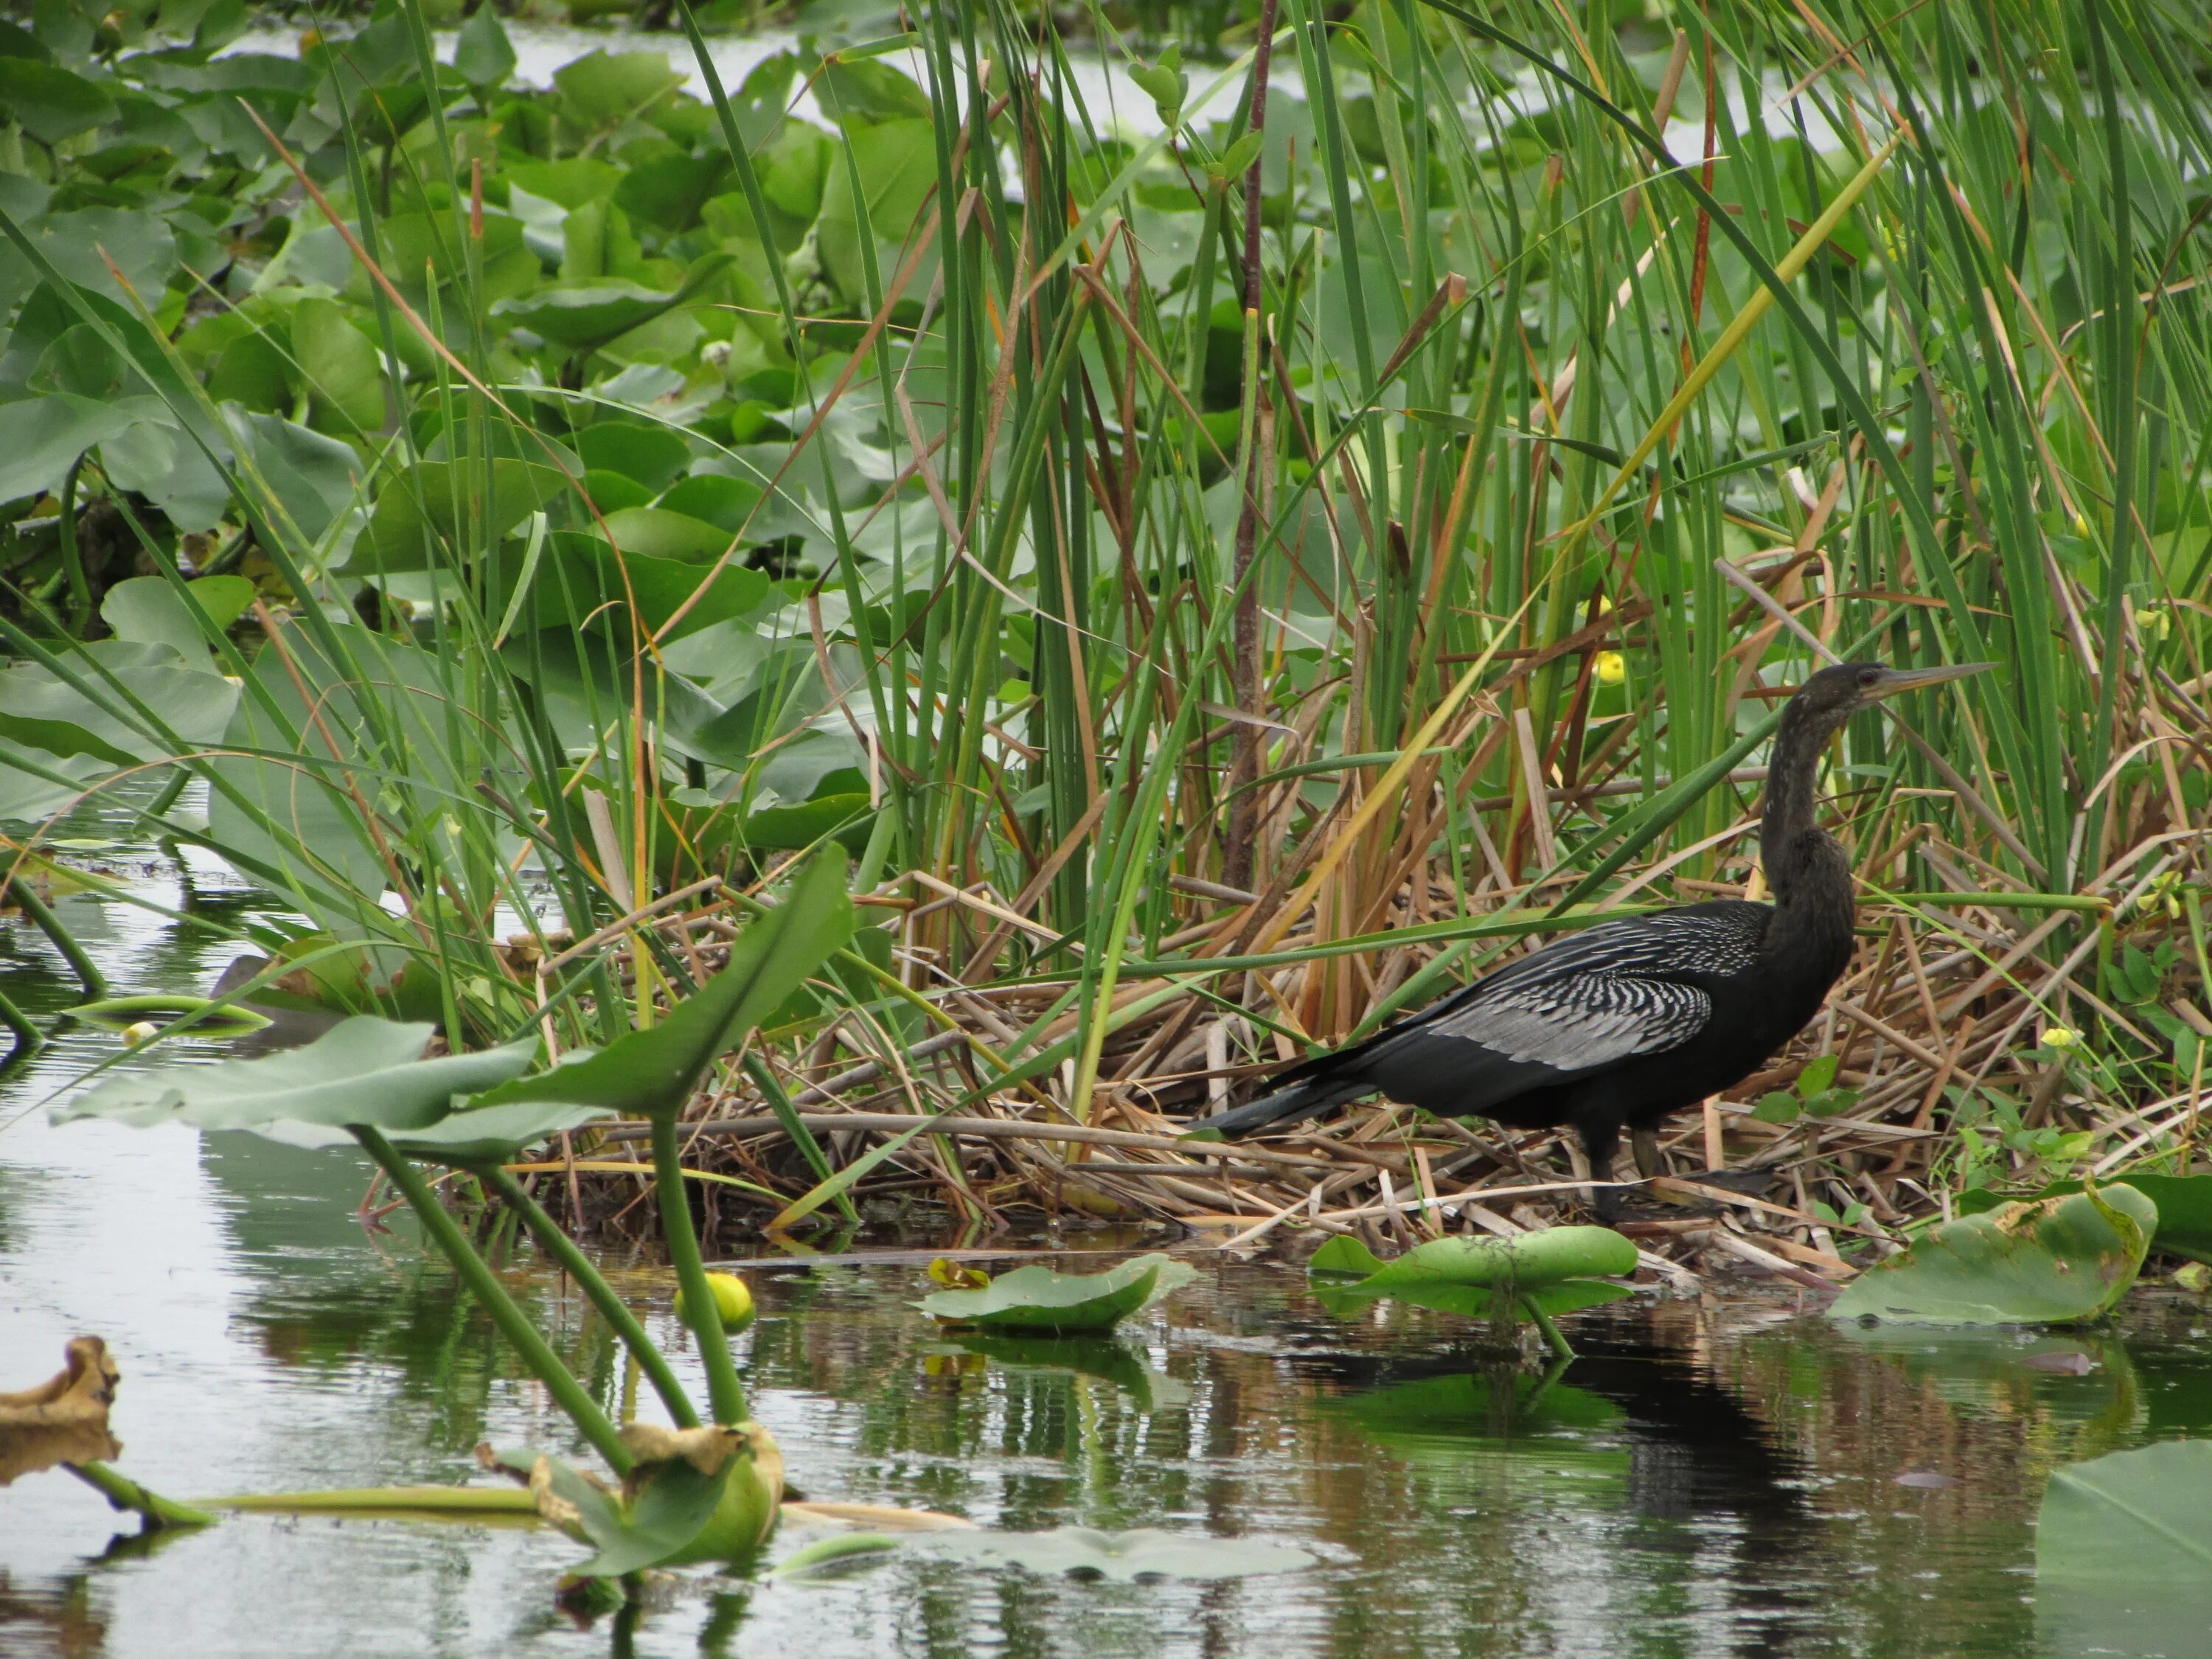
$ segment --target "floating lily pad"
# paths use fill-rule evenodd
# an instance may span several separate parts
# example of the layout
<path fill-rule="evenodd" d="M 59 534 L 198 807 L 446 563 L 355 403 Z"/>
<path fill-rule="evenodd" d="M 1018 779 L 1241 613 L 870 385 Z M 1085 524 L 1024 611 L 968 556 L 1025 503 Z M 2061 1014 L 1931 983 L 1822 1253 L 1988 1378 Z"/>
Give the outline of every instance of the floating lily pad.
<path fill-rule="evenodd" d="M 2119 1452 L 2059 1468 L 2050 1476 L 2036 1529 L 2038 1582 L 2072 1577 L 2102 1583 L 2165 1583 L 2203 1588 L 2212 1582 L 2212 1509 L 2205 1502 L 2212 1488 L 2212 1441 L 2181 1441 Z"/>
<path fill-rule="evenodd" d="M 2161 1253 L 2182 1255 L 2202 1262 L 2212 1262 L 2212 1175 L 2178 1176 L 2139 1172 L 2116 1176 L 2101 1190 L 2125 1185 L 2151 1198 L 2159 1211 L 2154 1247 Z M 1985 1213 L 2007 1201 L 2002 1195 L 1985 1188 L 1975 1188 L 1960 1194 L 1956 1208 L 1964 1214 Z M 2054 1182 L 2031 1196 L 2038 1200 L 2081 1192 L 2078 1180 Z"/>
<path fill-rule="evenodd" d="M 2212 1441 L 2166 1442 L 2059 1468 L 2049 1478 L 2036 1528 L 2036 1613 L 2042 1652 L 2203 1653 L 2212 1626 L 2212 1514 L 2204 1499 L 2212 1485 Z"/>
<path fill-rule="evenodd" d="M 1157 1297 L 1194 1280 L 1198 1273 L 1189 1264 L 1158 1253 L 1149 1253 L 1096 1274 L 1064 1274 L 1041 1265 L 1025 1267 L 996 1277 L 981 1289 L 941 1291 L 923 1298 L 915 1305 L 946 1323 L 1001 1329 L 1062 1332 L 1103 1330 Z"/>
<path fill-rule="evenodd" d="M 2057 1324 L 2094 1319 L 2110 1310 L 2134 1282 L 2160 1219 L 2156 1204 L 2133 1188 L 2118 1187 L 2033 1202 L 2010 1204 L 1931 1228 L 1907 1249 L 1853 1280 L 1828 1311 L 1835 1320 L 1871 1318 L 1898 1322 L 1949 1324 Z"/>
<path fill-rule="evenodd" d="M 187 995 L 139 994 L 100 1000 L 65 1010 L 70 1017 L 103 1030 L 122 1031 L 143 1022 L 166 1025 L 215 1006 L 212 1000 Z M 188 1031 L 203 1038 L 232 1036 L 264 1028 L 271 1023 L 267 1016 L 233 1003 L 194 1020 Z"/>
<path fill-rule="evenodd" d="M 1300 1571 L 1316 1565 L 1316 1557 L 1300 1548 L 1257 1540 L 1225 1538 L 1149 1528 L 1115 1531 L 1069 1527 L 1033 1533 L 988 1530 L 942 1532 L 914 1546 L 932 1553 L 990 1566 L 1018 1568 L 1032 1573 L 1127 1582 L 1151 1579 L 1218 1580 Z"/>
<path fill-rule="evenodd" d="M 1447 1289 L 1482 1290 L 1507 1285 L 1524 1295 L 1570 1281 L 1632 1273 L 1638 1262 L 1635 1246 L 1621 1234 L 1602 1227 L 1566 1226 L 1500 1238 L 1450 1237 L 1428 1242 L 1386 1263 L 1349 1236 L 1329 1240 L 1309 1261 L 1310 1279 L 1361 1296 L 1411 1298 Z M 1568 1300 L 1575 1305 L 1589 1305 L 1607 1297 Z"/>

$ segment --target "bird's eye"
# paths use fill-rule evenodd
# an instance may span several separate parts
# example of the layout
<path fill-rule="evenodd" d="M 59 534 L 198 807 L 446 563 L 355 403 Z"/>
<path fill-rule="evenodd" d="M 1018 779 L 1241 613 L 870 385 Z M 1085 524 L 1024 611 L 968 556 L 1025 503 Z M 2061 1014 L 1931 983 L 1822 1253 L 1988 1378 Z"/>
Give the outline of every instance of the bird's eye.
<path fill-rule="evenodd" d="M 1870 668 L 1861 672 L 1858 677 L 1859 683 L 1863 687 L 1870 688 L 1878 683 L 1881 677 L 1879 670 Z"/>

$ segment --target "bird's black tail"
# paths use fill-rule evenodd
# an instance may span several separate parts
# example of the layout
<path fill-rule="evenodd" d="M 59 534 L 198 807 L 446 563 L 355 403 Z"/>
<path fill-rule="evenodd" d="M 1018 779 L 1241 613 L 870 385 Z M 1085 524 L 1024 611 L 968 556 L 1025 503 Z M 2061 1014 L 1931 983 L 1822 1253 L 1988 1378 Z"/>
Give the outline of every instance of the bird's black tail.
<path fill-rule="evenodd" d="M 1372 1082 L 1334 1077 L 1313 1077 L 1296 1081 L 1245 1105 L 1193 1122 L 1191 1130 L 1214 1130 L 1226 1139 L 1235 1139 L 1260 1128 L 1316 1116 L 1345 1102 L 1373 1091 Z"/>

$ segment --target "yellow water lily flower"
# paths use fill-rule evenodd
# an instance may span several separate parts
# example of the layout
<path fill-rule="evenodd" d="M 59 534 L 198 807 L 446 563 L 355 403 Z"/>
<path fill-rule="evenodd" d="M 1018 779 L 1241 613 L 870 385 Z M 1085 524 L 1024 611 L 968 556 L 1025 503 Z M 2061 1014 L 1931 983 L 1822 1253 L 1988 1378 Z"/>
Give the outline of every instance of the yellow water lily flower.
<path fill-rule="evenodd" d="M 1597 653 L 1594 665 L 1595 678 L 1600 684 L 1609 686 L 1623 684 L 1626 676 L 1626 655 L 1617 651 L 1606 651 Z"/>

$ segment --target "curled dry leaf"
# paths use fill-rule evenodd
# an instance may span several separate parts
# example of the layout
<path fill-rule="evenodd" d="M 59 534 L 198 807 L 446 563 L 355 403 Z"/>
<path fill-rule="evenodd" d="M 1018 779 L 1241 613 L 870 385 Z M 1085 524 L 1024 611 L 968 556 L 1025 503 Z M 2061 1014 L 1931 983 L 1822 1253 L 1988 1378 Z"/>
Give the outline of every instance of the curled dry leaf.
<path fill-rule="evenodd" d="M 108 1415 L 120 1374 L 100 1337 L 78 1337 L 66 1344 L 64 1369 L 37 1387 L 15 1393 L 0 1393 L 0 1487 L 16 1479 L 62 1464 L 105 1461 L 120 1455 L 121 1447 L 108 1428 Z"/>
<path fill-rule="evenodd" d="M 705 1425 L 686 1429 L 674 1429 L 653 1424 L 633 1423 L 621 1430 L 620 1439 L 641 1468 L 682 1460 L 708 1478 L 717 1475 L 745 1441 L 741 1430 L 721 1425 Z M 627 1485 L 635 1496 L 635 1473 Z"/>

